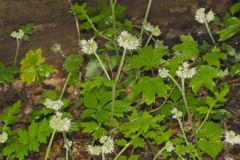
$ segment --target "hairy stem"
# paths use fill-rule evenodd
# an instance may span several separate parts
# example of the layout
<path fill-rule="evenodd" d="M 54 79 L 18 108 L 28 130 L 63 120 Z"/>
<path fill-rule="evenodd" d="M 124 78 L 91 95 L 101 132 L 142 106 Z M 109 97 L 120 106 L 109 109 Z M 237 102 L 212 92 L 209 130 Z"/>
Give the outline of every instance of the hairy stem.
<path fill-rule="evenodd" d="M 188 141 L 185 133 L 183 125 L 181 121 L 182 120 L 178 118 L 177 120 L 179 124 L 181 130 L 185 141 L 188 146 Z"/>
<path fill-rule="evenodd" d="M 148 3 L 147 8 L 145 14 L 145 15 L 141 29 L 140 36 L 140 41 L 142 38 L 144 30 L 144 26 L 147 22 L 148 17 L 150 10 L 152 2 L 152 0 L 149 0 Z"/>
<path fill-rule="evenodd" d="M 71 71 L 68 75 L 67 79 L 66 79 L 65 83 L 61 92 L 61 94 L 59 98 L 59 100 L 61 100 L 65 91 L 69 80 L 71 76 Z"/>
<path fill-rule="evenodd" d="M 43 159 L 48 160 L 50 149 L 55 135 L 56 131 L 57 130 L 54 130 L 51 136 L 51 138 L 49 142 L 45 156 L 45 158 Z"/>
<path fill-rule="evenodd" d="M 164 147 L 160 150 L 159 151 L 153 159 L 154 160 L 156 160 L 160 155 L 166 148 Z"/>
<path fill-rule="evenodd" d="M 211 106 L 207 113 L 203 121 L 196 131 L 196 134 L 198 134 L 198 133 L 207 120 L 209 116 L 212 109 L 212 108 Z"/>
<path fill-rule="evenodd" d="M 207 21 L 205 19 L 204 23 L 208 33 L 210 37 L 213 44 L 213 45 L 217 45 L 216 44 L 215 40 L 212 34 Z"/>
<path fill-rule="evenodd" d="M 127 143 L 124 147 L 118 154 L 114 159 L 115 160 L 117 160 L 122 154 L 131 144 L 131 142 Z"/>
<path fill-rule="evenodd" d="M 115 78 L 115 81 L 112 88 L 112 101 L 111 116 L 111 120 L 113 119 L 115 107 L 115 101 L 116 93 L 116 89 L 120 76 L 122 69 L 126 54 L 126 49 L 124 49 L 123 54 L 121 58 L 120 64 L 118 69 L 117 74 Z"/>
<path fill-rule="evenodd" d="M 147 46 L 152 38 L 152 34 L 151 33 L 145 45 L 146 46 Z"/>
<path fill-rule="evenodd" d="M 15 56 L 13 64 L 16 65 L 17 64 L 18 54 L 19 56 L 19 51 L 21 40 L 17 39 L 16 43 L 17 41 L 16 48 Z"/>
<path fill-rule="evenodd" d="M 102 61 L 96 52 L 94 52 L 94 54 L 99 62 L 101 67 L 103 70 L 108 79 L 108 80 L 112 80 L 111 79 Z"/>

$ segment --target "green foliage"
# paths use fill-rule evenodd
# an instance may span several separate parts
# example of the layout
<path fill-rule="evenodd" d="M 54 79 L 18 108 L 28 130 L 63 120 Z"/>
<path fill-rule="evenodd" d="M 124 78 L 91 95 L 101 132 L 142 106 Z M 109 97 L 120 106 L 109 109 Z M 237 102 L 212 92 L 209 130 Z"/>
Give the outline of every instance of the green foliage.
<path fill-rule="evenodd" d="M 218 69 L 207 65 L 201 65 L 198 69 L 197 73 L 193 78 L 190 83 L 190 87 L 191 86 L 193 91 L 196 93 L 197 93 L 199 89 L 203 86 L 204 86 L 211 90 L 212 91 L 214 89 L 215 85 L 214 80 L 212 79 L 217 78 Z"/>
<path fill-rule="evenodd" d="M 17 70 L 16 66 L 12 66 L 6 67 L 4 63 L 1 61 L 0 62 L 0 74 L 1 72 L 0 77 L 0 84 L 4 82 L 12 82 L 14 78 L 14 74 L 18 72 L 18 68 Z"/>
<path fill-rule="evenodd" d="M 156 48 L 155 49 L 149 46 L 145 46 L 147 47 L 142 48 L 139 55 L 135 55 L 130 59 L 129 64 L 129 69 L 138 69 L 143 68 L 143 70 L 147 70 L 152 69 L 158 66 L 164 62 L 162 58 L 166 53 L 164 46 L 160 46 Z"/>
<path fill-rule="evenodd" d="M 215 47 L 214 49 L 213 47 L 212 53 L 209 53 L 203 56 L 203 60 L 208 62 L 208 65 L 218 67 L 219 69 L 220 65 L 220 59 L 222 60 L 226 60 L 227 58 L 226 54 L 222 53 L 221 53 L 220 49 Z"/>
<path fill-rule="evenodd" d="M 21 101 L 17 101 L 17 102 L 12 105 L 13 106 L 9 106 L 2 112 L 4 113 L 0 114 L 0 121 L 3 121 L 6 126 L 18 122 L 19 119 L 18 116 L 17 116 L 20 111 L 22 103 L 21 105 Z"/>
<path fill-rule="evenodd" d="M 216 157 L 221 151 L 223 147 L 221 140 L 223 133 L 222 129 L 219 125 L 209 121 L 208 123 L 207 121 L 201 129 L 198 135 L 198 140 L 197 144 L 200 149 L 208 154 L 213 158 L 215 159 Z"/>
<path fill-rule="evenodd" d="M 73 72 L 78 71 L 79 67 L 83 62 L 83 61 L 82 57 L 78 54 L 72 54 L 68 56 L 65 61 L 63 65 L 64 69 L 68 72 Z"/>
<path fill-rule="evenodd" d="M 20 29 L 22 29 L 24 33 L 24 37 L 22 38 L 26 41 L 29 41 L 30 40 L 30 36 L 33 34 L 34 30 L 34 23 L 29 23 L 21 25 L 20 24 Z"/>
<path fill-rule="evenodd" d="M 167 97 L 167 91 L 169 90 L 169 86 L 164 83 L 159 77 L 155 77 L 153 78 L 149 77 L 145 76 L 147 77 L 142 77 L 140 78 L 138 83 L 134 86 L 134 92 L 137 94 L 142 94 L 142 101 L 149 105 L 149 104 L 153 103 L 155 99 L 155 95 L 159 95 L 157 96 L 165 98 Z"/>
<path fill-rule="evenodd" d="M 26 54 L 24 59 L 20 61 L 21 65 L 20 70 L 21 74 L 20 76 L 22 81 L 27 83 L 30 84 L 36 80 L 37 79 L 49 76 L 49 74 L 53 73 L 55 71 L 53 66 L 45 64 L 44 63 L 44 58 L 42 57 L 42 53 L 41 49 L 36 49 L 38 50 L 29 50 Z"/>
<path fill-rule="evenodd" d="M 27 156 L 29 152 L 29 151 L 33 151 L 38 152 L 41 143 L 45 143 L 48 141 L 46 141 L 48 137 L 51 133 L 52 132 L 51 128 L 49 128 L 48 122 L 46 119 L 38 123 L 34 122 L 34 120 L 28 128 L 28 130 L 19 129 L 16 135 L 13 135 L 11 140 L 7 142 L 6 148 L 5 146 L 2 151 L 2 152 L 4 156 L 9 156 L 10 159 L 14 159 L 15 158 L 23 160 L 25 156 Z"/>

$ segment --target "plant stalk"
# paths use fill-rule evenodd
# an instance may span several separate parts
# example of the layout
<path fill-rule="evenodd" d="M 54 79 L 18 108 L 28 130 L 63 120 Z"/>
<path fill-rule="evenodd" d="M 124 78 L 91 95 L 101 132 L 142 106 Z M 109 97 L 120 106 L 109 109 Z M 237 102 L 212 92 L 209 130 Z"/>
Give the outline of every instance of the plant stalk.
<path fill-rule="evenodd" d="M 123 53 L 120 63 L 117 73 L 114 84 L 113 83 L 112 92 L 112 101 L 111 116 L 111 120 L 113 119 L 115 107 L 115 101 L 116 93 L 116 89 L 120 76 L 122 69 L 126 54 L 126 48 L 125 50 L 124 48 Z"/>
<path fill-rule="evenodd" d="M 147 46 L 152 38 L 152 34 L 151 33 L 145 45 L 146 46 Z"/>
<path fill-rule="evenodd" d="M 207 21 L 205 19 L 204 23 L 208 33 L 210 37 L 213 44 L 213 45 L 217 45 L 216 44 L 215 40 L 212 34 Z"/>
<path fill-rule="evenodd" d="M 160 150 L 159 151 L 153 159 L 154 160 L 156 160 L 161 153 L 167 148 L 164 147 Z"/>
<path fill-rule="evenodd" d="M 209 116 L 212 109 L 212 107 L 210 107 L 210 108 L 207 113 L 207 114 L 204 119 L 203 121 L 196 131 L 196 134 L 198 134 L 200 130 L 207 120 Z"/>
<path fill-rule="evenodd" d="M 114 37 L 116 37 L 116 22 L 115 9 L 116 2 L 115 2 L 112 0 L 110 0 L 110 2 L 112 13 L 112 20 L 114 32 Z"/>
<path fill-rule="evenodd" d="M 124 147 L 118 154 L 114 159 L 115 160 L 117 160 L 127 148 L 131 145 L 131 141 L 124 146 Z"/>
<path fill-rule="evenodd" d="M 65 91 L 69 80 L 71 76 L 71 71 L 68 75 L 68 76 L 63 87 L 61 94 L 59 98 L 59 100 L 61 100 Z"/>
<path fill-rule="evenodd" d="M 101 67 L 103 70 L 108 79 L 108 80 L 112 80 L 111 79 L 102 61 L 99 56 L 98 56 L 96 52 L 94 52 L 94 54 L 99 62 Z"/>
<path fill-rule="evenodd" d="M 181 119 L 178 118 L 177 120 L 179 124 L 181 130 L 185 141 L 188 146 L 188 141 L 185 133 L 184 128 L 182 124 Z"/>
<path fill-rule="evenodd" d="M 148 17 L 152 3 L 152 0 L 149 0 L 148 3 L 147 8 L 145 14 L 145 15 L 141 29 L 140 36 L 140 40 L 142 40 L 142 38 L 144 30 L 144 26 L 147 22 Z"/>
<path fill-rule="evenodd" d="M 16 65 L 17 64 L 18 54 L 19 56 L 19 51 L 21 40 L 17 39 L 16 43 L 17 41 L 16 49 L 15 56 L 13 64 Z"/>
<path fill-rule="evenodd" d="M 63 138 L 64 136 L 64 141 L 65 141 L 67 145 L 67 149 L 65 150 L 69 151 L 71 159 L 74 160 L 75 159 L 72 153 L 72 151 L 68 143 L 68 139 L 65 132 L 62 132 Z"/>
<path fill-rule="evenodd" d="M 51 136 L 51 138 L 49 142 L 45 156 L 45 158 L 43 159 L 48 160 L 50 149 L 55 135 L 56 131 L 57 130 L 54 130 Z"/>

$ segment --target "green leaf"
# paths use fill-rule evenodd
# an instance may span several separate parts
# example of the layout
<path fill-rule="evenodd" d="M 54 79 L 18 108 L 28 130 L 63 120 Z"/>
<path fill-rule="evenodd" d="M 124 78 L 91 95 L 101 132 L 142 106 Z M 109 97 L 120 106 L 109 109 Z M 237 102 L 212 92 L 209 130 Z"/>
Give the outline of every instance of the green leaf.
<path fill-rule="evenodd" d="M 203 56 L 203 60 L 209 62 L 207 63 L 211 66 L 214 66 L 219 68 L 220 66 L 220 59 L 224 60 L 228 59 L 227 58 L 226 54 L 220 52 L 222 51 L 218 48 L 214 47 L 212 51 L 212 53 L 209 53 Z"/>
<path fill-rule="evenodd" d="M 145 142 L 143 138 L 137 137 L 133 139 L 132 140 L 131 142 L 135 148 L 139 147 L 144 148 L 145 144 Z"/>
<path fill-rule="evenodd" d="M 96 60 L 92 60 L 87 64 L 86 68 L 86 72 L 85 77 L 87 80 L 92 79 L 101 74 L 102 72 L 101 66 L 100 65 L 98 61 Z"/>
<path fill-rule="evenodd" d="M 156 94 L 157 95 L 160 97 L 162 97 L 166 98 L 168 94 L 167 93 L 169 89 L 169 86 L 164 83 L 163 80 L 158 77 L 150 78 L 152 77 L 141 77 L 139 81 L 134 87 L 134 91 L 137 95 L 138 94 L 142 93 L 142 101 L 149 105 L 154 102 Z"/>
<path fill-rule="evenodd" d="M 19 119 L 17 115 L 20 112 L 21 106 L 22 105 L 20 100 L 18 101 L 11 106 L 7 107 L 3 112 L 4 113 L 0 114 L 0 121 L 3 121 L 5 125 L 13 124 L 17 122 L 18 122 Z"/>
<path fill-rule="evenodd" d="M 221 140 L 223 133 L 222 129 L 220 125 L 209 121 L 210 122 L 206 122 L 200 130 L 198 134 L 198 136 L 199 140 L 198 140 L 197 144 L 200 149 L 208 154 L 213 158 L 215 159 L 218 154 L 220 153 L 223 148 L 223 144 L 222 144 Z"/>
<path fill-rule="evenodd" d="M 16 66 L 14 66 L 6 67 L 2 61 L 0 61 L 0 74 L 1 72 L 0 77 L 0 83 L 7 82 L 12 82 L 14 78 L 14 74 L 17 73 L 18 70 Z"/>
<path fill-rule="evenodd" d="M 158 47 L 154 49 L 154 48 L 150 46 L 145 46 L 147 47 L 142 48 L 139 55 L 135 55 L 131 58 L 129 62 L 129 67 L 127 68 L 132 69 L 143 68 L 143 70 L 148 70 L 156 67 L 163 63 L 162 57 L 166 54 L 165 47 L 161 45 L 161 46 Z"/>
<path fill-rule="evenodd" d="M 239 11 L 240 9 L 240 2 L 233 4 L 230 9 L 230 13 L 233 15 Z"/>
<path fill-rule="evenodd" d="M 33 34 L 34 30 L 34 23 L 28 23 L 26 24 L 20 25 L 20 29 L 22 29 L 24 33 L 24 37 L 22 38 L 26 41 L 29 41 L 31 35 Z"/>
<path fill-rule="evenodd" d="M 83 61 L 82 57 L 78 54 L 72 54 L 68 56 L 65 61 L 63 65 L 64 69 L 68 72 L 73 72 L 78 70 L 80 66 L 83 62 Z"/>
<path fill-rule="evenodd" d="M 191 86 L 193 91 L 196 93 L 197 93 L 199 89 L 203 86 L 205 86 L 212 91 L 214 89 L 215 85 L 214 81 L 212 80 L 215 78 L 217 78 L 218 69 L 207 65 L 204 65 L 200 66 L 197 70 L 197 71 L 196 75 L 192 78 L 190 82 L 190 86 Z"/>
<path fill-rule="evenodd" d="M 195 59 L 197 56 L 199 51 L 197 42 L 195 41 L 194 40 L 191 35 L 184 35 L 180 36 L 180 38 L 182 42 L 183 43 L 175 45 L 172 49 L 176 52 L 180 52 L 182 54 L 178 57 L 181 57 L 182 60 L 186 60 Z"/>
<path fill-rule="evenodd" d="M 85 129 L 83 129 L 83 133 L 91 133 L 98 129 L 99 127 L 99 125 L 95 122 L 85 122 L 80 125 Z"/>
<path fill-rule="evenodd" d="M 233 65 L 231 69 L 231 74 L 234 75 L 238 75 L 240 72 L 240 63 L 237 63 Z"/>
<path fill-rule="evenodd" d="M 22 81 L 27 83 L 30 84 L 35 81 L 38 76 L 44 77 L 45 76 L 49 76 L 50 73 L 54 72 L 54 68 L 48 65 L 43 65 L 44 61 L 44 58 L 42 57 L 42 53 L 41 49 L 36 49 L 38 50 L 30 50 L 26 53 L 25 58 L 19 63 L 21 64 L 20 71 L 21 72 L 20 77 Z"/>

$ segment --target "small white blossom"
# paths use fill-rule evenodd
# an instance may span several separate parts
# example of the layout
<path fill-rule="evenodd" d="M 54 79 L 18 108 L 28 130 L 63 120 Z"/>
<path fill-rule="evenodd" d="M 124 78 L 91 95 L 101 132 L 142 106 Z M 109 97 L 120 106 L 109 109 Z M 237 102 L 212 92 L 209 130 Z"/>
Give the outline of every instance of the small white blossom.
<path fill-rule="evenodd" d="M 177 108 L 173 108 L 171 112 L 173 114 L 173 118 L 176 119 L 180 119 L 182 116 L 182 112 L 180 110 L 179 112 Z"/>
<path fill-rule="evenodd" d="M 73 142 L 68 140 L 66 140 L 68 141 L 64 143 L 64 148 L 66 148 L 67 150 L 67 148 L 72 146 Z"/>
<path fill-rule="evenodd" d="M 95 53 L 97 51 L 98 47 L 97 43 L 92 39 L 88 40 L 82 40 L 81 43 L 82 48 L 81 51 L 86 54 L 90 54 L 88 55 Z"/>
<path fill-rule="evenodd" d="M 235 135 L 237 134 L 233 131 L 225 131 L 225 141 L 230 144 L 232 145 L 236 144 L 240 144 L 240 135 Z"/>
<path fill-rule="evenodd" d="M 23 38 L 24 37 L 24 33 L 22 29 L 19 29 L 18 33 L 17 31 L 14 31 L 11 33 L 11 37 L 19 40 Z"/>
<path fill-rule="evenodd" d="M 205 8 L 198 8 L 200 9 L 196 10 L 195 15 L 196 22 L 197 21 L 200 23 L 205 23 L 205 21 L 208 22 L 210 22 L 214 20 L 214 15 L 213 11 L 210 10 L 207 14 L 205 11 Z"/>
<path fill-rule="evenodd" d="M 161 32 L 158 26 L 156 26 L 158 25 L 154 26 L 148 22 L 145 24 L 144 25 L 144 29 L 149 32 L 154 36 L 158 36 L 162 33 Z"/>
<path fill-rule="evenodd" d="M 159 76 L 162 78 L 167 78 L 169 74 L 169 70 L 165 68 L 160 68 L 158 71 Z"/>
<path fill-rule="evenodd" d="M 51 49 L 54 53 L 61 52 L 62 52 L 61 44 L 57 43 L 54 43 L 52 47 L 51 45 Z"/>
<path fill-rule="evenodd" d="M 59 111 L 64 104 L 61 100 L 59 100 L 55 101 L 48 98 L 46 99 L 45 100 L 44 104 L 47 108 L 52 109 L 56 111 Z"/>
<path fill-rule="evenodd" d="M 0 134 L 0 143 L 5 143 L 6 142 L 8 138 L 8 134 L 4 131 Z"/>
<path fill-rule="evenodd" d="M 118 37 L 117 41 L 119 46 L 124 48 L 125 49 L 131 50 L 138 49 L 138 48 L 140 45 L 140 40 L 136 37 L 132 35 L 126 31 L 123 31 L 123 33 L 122 31 Z"/>
<path fill-rule="evenodd" d="M 54 115 L 50 120 L 49 125 L 52 129 L 57 131 L 60 132 L 68 132 L 70 130 L 71 124 L 71 120 L 67 118 L 64 118 L 60 115 Z"/>
<path fill-rule="evenodd" d="M 97 155 L 101 154 L 102 151 L 100 146 L 96 146 L 88 145 L 88 147 L 87 151 L 92 155 Z"/>
<path fill-rule="evenodd" d="M 180 66 L 176 72 L 177 76 L 184 79 L 188 78 L 192 78 L 196 73 L 196 68 L 189 68 L 189 66 L 190 66 L 188 62 L 184 62 L 182 66 Z"/>
<path fill-rule="evenodd" d="M 173 144 L 169 141 L 165 144 L 166 151 L 168 152 L 172 152 L 174 149 L 174 148 Z"/>
<path fill-rule="evenodd" d="M 114 142 L 112 138 L 110 137 L 105 136 L 101 138 L 100 141 L 103 145 L 101 147 L 102 153 L 107 154 L 107 153 L 111 153 L 114 149 Z"/>

